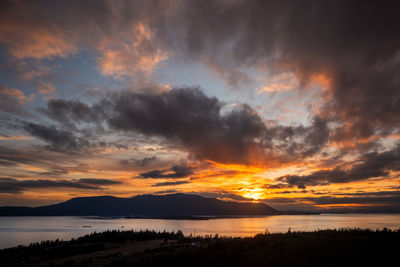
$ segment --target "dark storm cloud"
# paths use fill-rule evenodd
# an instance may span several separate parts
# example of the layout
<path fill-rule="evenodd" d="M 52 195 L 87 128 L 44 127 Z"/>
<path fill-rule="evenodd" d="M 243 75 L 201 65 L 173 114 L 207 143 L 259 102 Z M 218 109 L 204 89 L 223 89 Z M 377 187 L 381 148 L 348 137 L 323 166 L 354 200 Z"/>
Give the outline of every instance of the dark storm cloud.
<path fill-rule="evenodd" d="M 90 107 L 86 104 L 75 100 L 52 99 L 47 102 L 47 108 L 40 110 L 52 119 L 57 121 L 67 126 L 74 127 L 76 122 L 97 123 L 102 123 L 104 116 L 104 112 L 102 108 L 98 106 L 94 106 Z"/>
<path fill-rule="evenodd" d="M 186 184 L 191 183 L 188 181 L 175 181 L 173 182 L 164 182 L 153 184 L 152 187 L 168 186 L 172 186 Z"/>
<path fill-rule="evenodd" d="M 207 97 L 199 89 L 176 89 L 160 94 L 145 94 L 125 93 L 113 96 L 112 100 L 113 112 L 108 121 L 112 128 L 119 130 L 139 132 L 148 135 L 160 136 L 174 142 L 180 143 L 198 157 L 222 161 L 229 157 L 233 161 L 239 161 L 245 158 L 250 149 L 257 149 L 252 139 L 261 135 L 265 127 L 260 117 L 249 107 L 244 105 L 224 115 L 221 114 L 222 103 L 218 99 Z"/>
<path fill-rule="evenodd" d="M 185 165 L 175 165 L 168 169 L 157 170 L 147 171 L 149 172 L 140 173 L 139 176 L 141 178 L 181 178 L 186 177 L 192 174 L 193 174 L 193 172 L 192 168 Z"/>
<path fill-rule="evenodd" d="M 55 119 L 62 124 L 69 118 L 74 117 L 74 120 L 67 120 L 71 123 L 84 121 L 103 124 L 100 117 L 111 129 L 133 134 L 138 133 L 145 135 L 162 137 L 173 144 L 182 146 L 199 159 L 207 159 L 219 162 L 236 163 L 265 163 L 270 159 L 290 160 L 300 157 L 307 157 L 319 152 L 329 137 L 328 121 L 318 116 L 314 116 L 310 122 L 310 126 L 275 126 L 267 127 L 256 111 L 246 104 L 239 104 L 234 107 L 230 107 L 216 98 L 206 96 L 199 88 L 176 88 L 167 92 L 159 93 L 137 93 L 124 91 L 110 94 L 92 106 L 83 105 L 86 114 L 96 114 L 96 116 L 85 116 L 74 115 L 75 110 L 67 108 L 57 109 L 49 107 L 57 103 L 62 103 L 61 106 L 82 106 L 76 101 L 66 101 L 52 100 L 47 109 L 43 111 L 51 118 Z M 146 164 L 151 161 L 146 161 L 134 163 L 137 164 Z M 96 112 L 100 107 L 104 108 L 102 112 Z M 123 161 L 122 164 L 129 164 L 133 162 Z"/>
<path fill-rule="evenodd" d="M 118 130 L 138 132 L 147 135 L 159 136 L 182 145 L 199 159 L 208 159 L 220 162 L 249 163 L 258 161 L 265 163 L 268 158 L 268 154 L 284 151 L 292 157 L 300 156 L 305 157 L 315 154 L 327 142 L 329 134 L 328 122 L 318 117 L 314 117 L 309 127 L 280 126 L 266 127 L 261 117 L 248 105 L 238 105 L 225 111 L 226 105 L 217 99 L 206 96 L 201 90 L 194 88 L 178 88 L 159 94 L 142 94 L 127 92 L 112 95 L 107 99 L 103 100 L 107 106 L 112 107 L 110 114 L 107 119 L 110 126 Z"/>
<path fill-rule="evenodd" d="M 100 189 L 99 185 L 100 186 L 107 185 L 113 185 L 115 181 L 110 180 L 100 179 L 99 182 L 94 179 L 90 179 L 72 180 L 32 180 L 19 180 L 11 178 L 0 178 L 0 193 L 21 193 L 22 191 L 26 191 L 30 189 L 53 188 L 64 188 L 85 189 L 89 189 L 93 190 Z"/>
<path fill-rule="evenodd" d="M 273 149 L 278 151 L 283 150 L 288 157 L 293 156 L 292 158 L 296 158 L 296 156 L 305 157 L 311 156 L 319 152 L 324 145 L 328 142 L 330 134 L 330 130 L 328 126 L 330 122 L 316 115 L 311 119 L 311 125 L 307 127 L 303 126 L 281 126 L 269 127 L 267 131 L 267 138 L 274 144 Z"/>
<path fill-rule="evenodd" d="M 24 123 L 22 127 L 33 136 L 34 136 L 44 141 L 49 144 L 48 148 L 56 151 L 67 152 L 78 152 L 87 149 L 90 145 L 89 141 L 79 137 L 75 136 L 72 132 L 61 130 L 59 130 L 53 126 L 49 126 L 32 123 Z"/>
<path fill-rule="evenodd" d="M 72 153 L 89 152 L 89 148 L 99 148 L 114 147 L 120 149 L 127 149 L 127 146 L 118 142 L 109 141 L 107 142 L 103 141 L 98 138 L 97 133 L 103 133 L 103 131 L 96 128 L 91 128 L 77 129 L 74 123 L 79 121 L 78 119 L 74 122 L 70 121 L 67 123 L 61 122 L 60 128 L 61 126 L 65 129 L 60 129 L 53 125 L 46 125 L 30 122 L 21 122 L 20 128 L 21 128 L 28 132 L 30 135 L 42 140 L 47 143 L 47 149 L 59 152 L 68 153 Z M 84 117 L 80 119 L 86 120 Z"/>
<path fill-rule="evenodd" d="M 289 175 L 278 178 L 278 181 L 285 183 L 289 186 L 295 185 L 299 188 L 305 188 L 306 186 L 325 185 L 332 183 L 343 183 L 369 179 L 374 178 L 387 177 L 391 170 L 397 171 L 400 170 L 400 144 L 394 148 L 394 149 L 380 153 L 374 152 L 363 155 L 358 161 L 360 161 L 349 168 L 339 167 L 329 170 L 323 170 L 317 171 L 308 175 L 299 176 L 297 175 Z"/>

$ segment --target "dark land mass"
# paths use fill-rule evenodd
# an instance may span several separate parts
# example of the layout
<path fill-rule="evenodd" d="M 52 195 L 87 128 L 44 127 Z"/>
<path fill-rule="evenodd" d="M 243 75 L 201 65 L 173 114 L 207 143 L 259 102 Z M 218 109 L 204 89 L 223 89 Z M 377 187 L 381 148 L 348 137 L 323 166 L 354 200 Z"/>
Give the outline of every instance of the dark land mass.
<path fill-rule="evenodd" d="M 46 206 L 32 208 L 30 207 L 0 207 L 0 216 L 90 216 L 113 217 L 152 218 L 172 218 L 177 219 L 198 216 L 203 216 L 211 218 L 213 216 L 246 216 L 277 215 L 282 213 L 262 203 L 247 203 L 223 201 L 213 198 L 208 198 L 196 195 L 184 194 L 171 194 L 167 195 L 142 195 L 129 198 L 121 198 L 109 196 L 87 197 L 74 198 L 62 203 Z"/>
<path fill-rule="evenodd" d="M 181 232 L 174 233 L 147 231 L 111 231 L 90 234 L 70 241 L 45 241 L 25 246 L 0 250 L 0 266 L 149 266 L 396 266 L 400 249 L 400 230 L 393 231 L 385 229 L 375 231 L 355 229 L 346 230 L 323 230 L 312 232 L 265 233 L 246 238 L 240 238 L 209 236 L 201 237 L 183 236 Z"/>

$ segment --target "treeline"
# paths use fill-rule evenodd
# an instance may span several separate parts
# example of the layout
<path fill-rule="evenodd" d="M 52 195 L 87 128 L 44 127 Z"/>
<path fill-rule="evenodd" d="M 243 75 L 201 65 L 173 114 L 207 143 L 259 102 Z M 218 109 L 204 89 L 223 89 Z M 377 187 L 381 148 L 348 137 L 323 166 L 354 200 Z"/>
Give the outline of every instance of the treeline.
<path fill-rule="evenodd" d="M 127 231 L 113 230 L 111 231 L 107 231 L 99 233 L 95 232 L 78 238 L 76 239 L 72 239 L 71 242 L 80 243 L 92 243 L 101 242 L 122 243 L 128 241 L 138 241 L 155 240 L 159 239 L 161 240 L 180 239 L 184 237 L 182 231 L 173 232 L 161 231 L 155 231 L 145 230 L 137 231 L 131 230 Z"/>
<path fill-rule="evenodd" d="M 85 254 L 106 249 L 105 248 L 105 243 L 121 243 L 138 241 L 157 240 L 164 240 L 164 242 L 170 240 L 180 240 L 184 238 L 183 233 L 180 231 L 175 232 L 142 230 L 144 231 L 135 231 L 131 230 L 127 231 L 111 230 L 98 233 L 96 232 L 66 241 L 60 240 L 35 242 L 27 246 L 20 246 L 12 248 L 0 250 L 0 266 L 12 266 L 16 263 L 23 265 L 30 263 L 35 262 L 53 259 L 69 257 L 77 255 Z"/>
<path fill-rule="evenodd" d="M 287 233 L 265 233 L 247 238 L 215 238 L 205 246 L 195 249 L 187 249 L 175 250 L 175 253 L 168 252 L 145 256 L 135 261 L 129 261 L 130 264 L 156 265 L 171 261 L 176 265 L 195 265 L 246 266 L 394 266 L 393 262 L 398 262 L 398 254 L 400 250 L 400 230 L 383 229 L 374 231 L 357 229 L 340 229 L 338 230 L 322 230 L 311 232 L 293 232 L 289 230 Z M 115 265 L 126 264 L 123 259 Z"/>
<path fill-rule="evenodd" d="M 175 248 L 169 247 L 159 249 L 150 253 L 144 253 L 132 258 L 125 257 L 113 261 L 109 266 L 128 266 L 132 265 L 147 266 L 155 266 L 162 265 L 167 262 L 176 266 L 307 266 L 394 266 L 393 262 L 398 262 L 398 254 L 400 250 L 400 230 L 385 229 L 379 230 L 346 229 L 330 230 L 321 230 L 310 232 L 293 232 L 289 229 L 288 233 L 270 233 L 266 232 L 252 237 L 241 238 L 216 236 L 203 238 L 197 237 L 184 237 L 183 246 Z M 200 246 L 187 246 L 188 242 L 199 242 Z"/>
<path fill-rule="evenodd" d="M 58 240 L 35 243 L 25 247 L 17 247 L 0 251 L 0 266 L 22 266 L 31 264 L 36 265 L 54 259 L 69 259 L 64 261 L 55 261 L 62 266 L 81 266 L 85 265 L 102 266 L 106 265 L 115 266 L 128 266 L 133 265 L 146 266 L 171 264 L 178 265 L 207 265 L 238 266 L 248 265 L 285 266 L 346 266 L 351 265 L 358 266 L 374 264 L 384 266 L 397 259 L 397 255 L 400 250 L 400 230 L 381 229 L 377 231 L 356 229 L 322 230 L 311 232 L 293 232 L 289 229 L 287 233 L 262 233 L 247 238 L 211 236 L 184 236 L 181 231 L 176 232 L 136 231 L 110 231 L 89 234 L 69 241 Z M 122 247 L 129 242 L 159 240 L 161 245 L 153 249 L 141 252 L 123 253 L 115 252 L 115 248 Z M 113 252 L 105 261 L 88 257 L 84 261 L 73 256 L 87 254 L 97 251 L 107 251 L 112 244 Z"/>

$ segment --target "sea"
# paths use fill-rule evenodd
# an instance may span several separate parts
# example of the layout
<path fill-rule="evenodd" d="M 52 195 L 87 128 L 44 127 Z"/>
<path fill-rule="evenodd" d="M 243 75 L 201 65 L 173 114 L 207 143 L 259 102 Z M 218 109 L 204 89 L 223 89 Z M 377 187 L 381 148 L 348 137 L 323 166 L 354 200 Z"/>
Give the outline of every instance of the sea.
<path fill-rule="evenodd" d="M 183 220 L 161 219 L 137 219 L 119 218 L 115 219 L 86 217 L 61 216 L 53 217 L 0 217 L 0 249 L 18 246 L 46 240 L 68 240 L 94 232 L 100 232 L 108 230 L 130 230 L 181 231 L 186 235 L 204 236 L 208 235 L 231 236 L 238 237 L 253 236 L 258 233 L 268 232 L 273 233 L 292 231 L 309 231 L 327 229 L 354 228 L 367 229 L 400 229 L 400 214 L 320 214 L 318 215 L 287 215 L 241 218 L 224 218 L 204 220 Z"/>

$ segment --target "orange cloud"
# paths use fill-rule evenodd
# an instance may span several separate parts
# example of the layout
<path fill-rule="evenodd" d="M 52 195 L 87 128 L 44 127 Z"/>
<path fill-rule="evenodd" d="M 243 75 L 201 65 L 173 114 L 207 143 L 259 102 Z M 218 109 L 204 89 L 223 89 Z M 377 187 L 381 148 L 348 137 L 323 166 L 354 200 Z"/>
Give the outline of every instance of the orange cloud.
<path fill-rule="evenodd" d="M 28 136 L 18 135 L 14 135 L 12 136 L 0 136 L 0 140 L 32 140 L 33 138 Z"/>
<path fill-rule="evenodd" d="M 259 77 L 260 80 L 264 81 L 264 85 L 260 87 L 257 91 L 258 94 L 260 94 L 268 92 L 276 92 L 289 91 L 299 87 L 299 82 L 294 72 L 284 72 L 277 75 L 273 75 L 268 77 Z"/>
<path fill-rule="evenodd" d="M 50 83 L 45 82 L 41 81 L 39 85 L 38 84 L 36 88 L 37 90 L 40 94 L 50 94 L 54 93 L 55 89 L 54 85 L 53 85 Z"/>
<path fill-rule="evenodd" d="M 99 59 L 99 67 L 102 74 L 118 77 L 134 75 L 138 72 L 149 74 L 156 66 L 160 62 L 167 58 L 166 54 L 154 45 L 153 34 L 149 27 L 143 23 L 137 23 L 133 28 L 131 32 L 125 33 L 122 32 L 119 36 L 111 38 L 105 37 L 98 48 L 102 55 Z M 114 39 L 119 39 L 121 42 L 116 43 Z"/>
<path fill-rule="evenodd" d="M 38 27 L 21 23 L 15 20 L 11 20 L 7 21 L 3 21 L 0 25 L 0 39 L 7 44 L 10 54 L 17 59 L 29 58 L 40 59 L 56 57 L 65 57 L 68 55 L 77 51 L 76 46 L 70 42 L 68 38 L 62 34 L 60 30 L 55 27 L 47 27 L 47 29 L 43 27 Z"/>
<path fill-rule="evenodd" d="M 23 105 L 28 101 L 33 101 L 34 99 L 34 94 L 28 95 L 30 96 L 25 96 L 25 95 L 21 90 L 13 88 L 10 88 L 6 86 L 0 86 L 0 95 L 2 95 L 16 102 L 21 105 Z"/>

